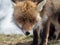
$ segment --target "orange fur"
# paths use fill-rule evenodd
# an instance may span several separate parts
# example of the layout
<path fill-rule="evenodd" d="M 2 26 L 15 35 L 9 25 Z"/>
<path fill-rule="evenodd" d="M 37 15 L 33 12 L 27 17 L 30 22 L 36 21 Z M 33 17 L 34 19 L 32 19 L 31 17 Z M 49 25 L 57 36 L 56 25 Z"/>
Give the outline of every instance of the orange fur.
<path fill-rule="evenodd" d="M 14 8 L 14 19 L 18 22 L 16 23 L 21 23 L 23 25 L 23 29 L 27 30 L 31 30 L 33 25 L 38 21 L 36 20 L 38 11 L 37 10 L 37 4 L 36 3 L 29 0 L 26 1 L 18 2 L 17 2 L 15 7 Z M 26 27 L 26 25 L 27 25 L 27 26 Z"/>

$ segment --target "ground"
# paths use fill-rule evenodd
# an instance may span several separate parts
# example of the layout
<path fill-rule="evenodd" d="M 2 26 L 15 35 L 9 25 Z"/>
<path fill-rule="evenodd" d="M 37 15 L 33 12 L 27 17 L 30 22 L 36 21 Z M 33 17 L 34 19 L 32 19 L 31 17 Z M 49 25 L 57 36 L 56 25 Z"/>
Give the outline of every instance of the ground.
<path fill-rule="evenodd" d="M 18 35 L 8 35 L 0 34 L 0 45 L 30 45 L 33 39 L 31 38 L 34 36 L 30 36 Z M 50 44 L 48 45 L 60 45 L 60 41 L 53 41 L 55 42 L 52 41 L 48 43 Z"/>

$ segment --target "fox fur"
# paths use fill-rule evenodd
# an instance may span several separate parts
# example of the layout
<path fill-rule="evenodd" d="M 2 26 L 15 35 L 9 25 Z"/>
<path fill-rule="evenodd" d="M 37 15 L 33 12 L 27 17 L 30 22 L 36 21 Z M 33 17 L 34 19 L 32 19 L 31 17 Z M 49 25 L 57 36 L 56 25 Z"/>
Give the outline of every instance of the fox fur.
<path fill-rule="evenodd" d="M 38 43 L 38 31 L 39 33 L 41 29 L 42 30 L 45 26 L 46 28 L 48 18 L 50 17 L 50 22 L 54 24 L 56 31 L 54 34 L 58 35 L 60 32 L 59 28 L 60 30 L 60 17 L 59 19 L 60 15 L 59 17 L 60 13 L 60 0 L 13 0 L 14 4 L 14 11 L 13 18 L 15 21 L 19 26 L 19 27 L 22 27 L 22 30 L 29 31 L 33 29 L 34 30 L 33 33 L 34 34 L 33 43 L 30 45 L 37 45 Z M 46 35 L 45 35 L 47 30 L 44 30 L 44 33 L 42 37 L 40 45 L 48 45 L 44 43 L 47 41 L 46 40 Z M 42 2 L 42 3 L 41 4 L 41 2 Z M 38 22 L 38 23 L 37 24 L 37 22 Z M 23 26 L 21 26 L 21 25 L 22 25 Z M 57 38 L 57 37 L 56 36 L 56 38 Z"/>

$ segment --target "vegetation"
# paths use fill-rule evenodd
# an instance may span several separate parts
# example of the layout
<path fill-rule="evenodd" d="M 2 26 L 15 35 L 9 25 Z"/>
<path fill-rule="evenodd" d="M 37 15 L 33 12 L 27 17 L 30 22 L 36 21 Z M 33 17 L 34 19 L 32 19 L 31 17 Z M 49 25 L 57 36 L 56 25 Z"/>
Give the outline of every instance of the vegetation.
<path fill-rule="evenodd" d="M 31 38 L 34 37 L 30 35 L 30 36 L 18 35 L 7 35 L 1 34 L 0 37 L 0 45 L 30 45 L 33 39 Z M 60 45 L 60 41 L 51 41 L 50 40 L 49 45 Z"/>

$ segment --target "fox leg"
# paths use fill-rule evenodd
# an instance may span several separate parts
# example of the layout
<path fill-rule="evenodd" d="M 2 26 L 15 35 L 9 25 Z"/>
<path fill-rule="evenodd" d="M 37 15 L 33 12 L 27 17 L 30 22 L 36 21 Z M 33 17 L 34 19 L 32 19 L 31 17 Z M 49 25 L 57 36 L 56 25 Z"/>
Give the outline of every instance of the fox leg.
<path fill-rule="evenodd" d="M 33 30 L 33 41 L 31 45 L 38 45 L 38 34 L 36 30 Z"/>
<path fill-rule="evenodd" d="M 43 32 L 43 34 L 41 40 L 40 45 L 48 45 L 48 40 L 49 34 L 50 22 L 50 17 L 47 21 L 47 22 L 44 27 Z"/>

